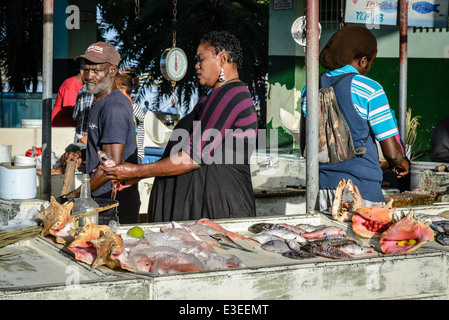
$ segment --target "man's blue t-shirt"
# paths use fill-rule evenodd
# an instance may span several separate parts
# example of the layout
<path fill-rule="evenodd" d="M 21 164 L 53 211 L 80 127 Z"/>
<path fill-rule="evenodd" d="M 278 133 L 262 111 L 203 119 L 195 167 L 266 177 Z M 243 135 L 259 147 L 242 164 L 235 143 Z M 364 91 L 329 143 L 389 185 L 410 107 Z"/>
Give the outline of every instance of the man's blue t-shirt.
<path fill-rule="evenodd" d="M 137 164 L 137 148 L 135 128 L 133 117 L 133 108 L 131 103 L 127 97 L 118 90 L 115 90 L 102 99 L 92 104 L 89 117 L 88 132 L 88 139 L 86 155 L 86 173 L 92 174 L 94 170 L 100 163 L 97 155 L 97 151 L 102 149 L 102 144 L 121 144 L 125 145 L 122 161 Z M 92 192 L 92 197 L 97 197 L 104 195 L 112 190 L 112 183 L 107 181 L 103 186 Z"/>

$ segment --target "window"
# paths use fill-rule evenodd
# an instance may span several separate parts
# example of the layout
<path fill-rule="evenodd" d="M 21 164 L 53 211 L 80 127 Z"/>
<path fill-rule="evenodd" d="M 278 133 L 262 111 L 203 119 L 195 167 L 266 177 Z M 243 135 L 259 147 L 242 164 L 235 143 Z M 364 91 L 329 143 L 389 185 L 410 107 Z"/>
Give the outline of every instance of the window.
<path fill-rule="evenodd" d="M 339 29 L 343 25 L 344 21 L 344 4 L 345 0 L 319 0 L 319 19 L 322 29 Z"/>

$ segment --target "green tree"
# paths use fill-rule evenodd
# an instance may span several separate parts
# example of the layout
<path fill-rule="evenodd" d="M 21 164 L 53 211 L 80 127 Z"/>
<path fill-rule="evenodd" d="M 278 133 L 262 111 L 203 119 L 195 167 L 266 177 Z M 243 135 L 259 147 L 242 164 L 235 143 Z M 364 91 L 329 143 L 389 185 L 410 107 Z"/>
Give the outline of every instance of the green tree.
<path fill-rule="evenodd" d="M 176 94 L 183 107 L 187 107 L 193 90 L 198 89 L 200 96 L 206 88 L 199 87 L 195 77 L 194 62 L 197 47 L 202 36 L 207 32 L 213 30 L 226 30 L 236 35 L 241 42 L 244 53 L 244 65 L 240 73 L 241 78 L 248 86 L 256 103 L 260 106 L 261 114 L 265 114 L 266 106 L 266 78 L 268 66 L 268 18 L 269 0 L 176 0 L 176 20 L 174 24 L 174 6 L 172 1 L 148 0 L 99 0 L 99 6 L 105 24 L 100 26 L 103 33 L 112 28 L 118 31 L 118 36 L 113 43 L 118 47 L 126 66 L 135 68 L 138 73 L 150 75 L 145 82 L 146 86 L 156 84 L 160 85 L 159 97 L 170 95 L 172 91 L 172 84 L 161 76 L 159 61 L 160 57 L 166 48 L 172 47 L 174 29 L 176 33 L 176 46 L 184 50 L 189 60 L 189 65 L 186 77 L 177 83 Z"/>
<path fill-rule="evenodd" d="M 12 1 L 4 0 L 0 0 L 0 67 L 6 78 L 9 85 L 9 91 L 16 92 L 23 92 L 32 88 L 32 91 L 36 91 L 38 82 L 38 76 L 41 71 L 42 65 L 42 42 L 43 32 L 42 30 L 43 0 L 16 0 Z M 3 85 L 1 87 L 3 92 Z"/>

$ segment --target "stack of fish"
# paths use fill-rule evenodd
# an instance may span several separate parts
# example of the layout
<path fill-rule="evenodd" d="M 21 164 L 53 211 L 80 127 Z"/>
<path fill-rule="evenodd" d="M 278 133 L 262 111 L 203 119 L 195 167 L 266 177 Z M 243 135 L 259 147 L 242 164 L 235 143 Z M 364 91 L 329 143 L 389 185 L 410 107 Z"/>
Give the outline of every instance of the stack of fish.
<path fill-rule="evenodd" d="M 244 263 L 236 256 L 231 254 L 221 255 L 213 248 L 224 246 L 225 248 L 230 247 L 240 250 L 250 252 L 250 250 L 244 248 L 232 240 L 230 237 L 247 238 L 236 234 L 226 231 L 208 219 L 201 219 L 192 224 L 180 224 L 172 222 L 162 227 L 160 232 L 155 232 L 147 231 L 141 238 L 135 239 L 129 238 L 125 239 L 125 248 L 124 253 L 129 261 L 129 266 L 137 271 L 149 272 L 157 274 L 162 274 L 182 272 L 226 269 L 230 268 L 245 267 Z"/>
<path fill-rule="evenodd" d="M 441 216 L 433 216 L 427 215 L 429 216 L 424 216 L 422 219 L 427 222 L 430 226 L 430 228 L 434 231 L 436 243 L 437 242 L 440 244 L 445 246 L 449 245 L 449 219 Z"/>
<path fill-rule="evenodd" d="M 334 259 L 347 259 L 352 257 L 352 255 L 360 255 L 373 251 L 361 245 L 353 238 L 340 228 L 333 226 L 315 226 L 308 224 L 299 224 L 295 226 L 283 223 L 282 224 L 260 223 L 262 224 L 255 224 L 249 227 L 249 231 L 255 234 L 248 236 L 261 244 L 261 248 L 265 250 L 282 254 L 282 256 L 294 259 L 306 259 L 318 256 Z"/>

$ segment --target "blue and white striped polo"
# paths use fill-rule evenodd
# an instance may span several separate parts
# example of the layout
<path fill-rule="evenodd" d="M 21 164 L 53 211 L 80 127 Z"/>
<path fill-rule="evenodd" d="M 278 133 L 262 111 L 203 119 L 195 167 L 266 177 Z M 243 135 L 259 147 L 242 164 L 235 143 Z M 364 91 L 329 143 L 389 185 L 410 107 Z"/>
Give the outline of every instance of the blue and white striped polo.
<path fill-rule="evenodd" d="M 368 120 L 371 129 L 374 134 L 376 139 L 380 141 L 395 135 L 398 134 L 398 129 L 386 95 L 381 85 L 377 82 L 363 75 L 357 74 L 353 79 L 351 83 L 351 94 L 353 104 L 357 112 L 363 119 Z M 343 67 L 325 72 L 325 76 L 331 77 L 340 75 L 346 73 L 359 73 L 352 65 L 347 65 Z M 306 88 L 304 88 L 302 93 L 301 104 L 302 109 L 305 115 L 306 113 Z"/>

